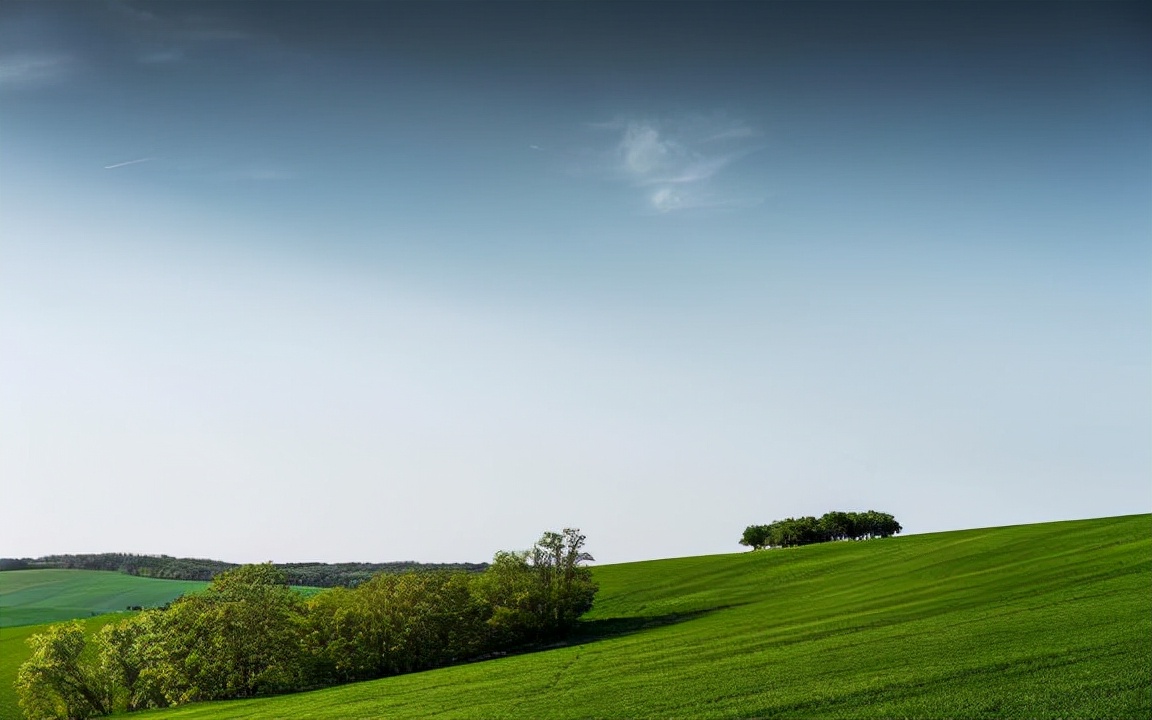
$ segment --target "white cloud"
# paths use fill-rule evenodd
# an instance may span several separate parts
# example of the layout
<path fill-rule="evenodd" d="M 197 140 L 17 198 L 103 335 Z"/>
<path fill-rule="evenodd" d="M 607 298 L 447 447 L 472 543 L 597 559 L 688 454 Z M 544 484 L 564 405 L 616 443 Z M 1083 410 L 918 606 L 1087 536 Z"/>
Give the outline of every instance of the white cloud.
<path fill-rule="evenodd" d="M 736 158 L 735 154 L 716 157 L 700 159 L 677 169 L 676 173 L 656 180 L 665 183 L 695 183 L 707 180 L 715 175 Z"/>
<path fill-rule="evenodd" d="M 659 189 L 652 193 L 649 199 L 653 207 L 660 212 L 666 212 L 681 208 L 683 204 L 683 199 L 678 195 L 674 189 L 665 187 Z"/>
<path fill-rule="evenodd" d="M 639 123 L 631 123 L 626 130 L 620 144 L 620 150 L 627 170 L 637 176 L 645 177 L 669 164 L 677 153 L 677 148 L 661 137 L 659 131 L 651 125 Z"/>
<path fill-rule="evenodd" d="M 106 169 L 114 169 L 137 164 L 148 162 L 154 158 L 148 157 L 131 160 L 119 162 L 113 164 L 102 166 Z"/>
<path fill-rule="evenodd" d="M 748 199 L 749 193 L 726 182 L 719 188 L 721 176 L 734 162 L 758 149 L 752 142 L 760 134 L 747 125 L 724 118 L 695 116 L 665 120 L 618 120 L 591 125 L 595 129 L 620 133 L 612 161 L 614 173 L 634 188 L 645 188 L 644 195 L 650 208 L 661 213 L 700 207 L 741 207 L 759 203 Z"/>

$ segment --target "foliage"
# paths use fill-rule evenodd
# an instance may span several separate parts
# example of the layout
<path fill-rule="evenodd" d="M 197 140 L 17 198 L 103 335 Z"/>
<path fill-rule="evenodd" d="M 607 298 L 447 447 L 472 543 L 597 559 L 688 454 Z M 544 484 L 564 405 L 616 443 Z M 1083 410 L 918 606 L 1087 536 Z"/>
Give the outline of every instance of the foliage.
<path fill-rule="evenodd" d="M 36 649 L 21 671 L 21 702 L 39 717 L 88 716 L 212 700 L 282 693 L 421 670 L 474 658 L 495 650 L 562 636 L 590 606 L 597 587 L 584 563 L 592 558 L 581 550 L 586 538 L 568 528 L 561 533 L 546 533 L 531 551 L 498 554 L 496 563 L 483 574 L 443 571 L 377 575 L 353 589 L 337 588 L 306 598 L 289 586 L 284 572 L 271 564 L 241 566 L 218 574 L 205 591 L 179 597 L 165 609 L 146 611 L 104 627 L 91 644 L 86 642 L 80 626 L 55 626 L 30 640 Z"/>
<path fill-rule="evenodd" d="M 920 718 L 1152 718 L 1152 515 L 1138 516 L 898 537 L 885 542 L 825 543 L 782 552 L 696 557 L 595 567 L 594 574 L 601 587 L 595 606 L 576 631 L 581 642 L 550 650 L 293 695 L 187 706 L 149 713 L 149 720 L 221 720 L 240 717 L 327 720 L 350 718 L 735 718 L 761 717 Z"/>
<path fill-rule="evenodd" d="M 152 657 L 157 684 L 165 700 L 173 704 L 198 700 L 250 696 L 258 694 L 288 691 L 297 687 L 301 661 L 300 628 L 303 623 L 304 599 L 286 584 L 284 574 L 267 564 L 243 566 L 219 575 L 206 592 L 179 598 L 161 617 L 157 647 Z"/>
<path fill-rule="evenodd" d="M 9 558 L 0 559 L 0 570 L 15 569 L 69 569 L 113 571 L 136 576 L 153 578 L 208 581 L 218 573 L 237 566 L 235 564 L 205 559 L 177 558 L 164 555 L 143 555 L 120 553 L 98 553 L 100 554 L 52 555 L 34 559 L 26 558 L 19 559 Z"/>
<path fill-rule="evenodd" d="M 319 587 L 355 587 L 381 573 L 399 574 L 417 572 L 457 572 L 480 573 L 487 567 L 487 563 L 421 563 L 410 561 L 383 563 L 297 563 L 277 564 L 276 567 L 284 572 L 290 584 L 298 586 Z"/>
<path fill-rule="evenodd" d="M 562 636 L 572 628 L 579 617 L 589 610 L 598 587 L 592 578 L 591 570 L 581 564 L 594 559 L 583 548 L 586 538 L 575 529 L 565 528 L 562 533 L 548 532 L 527 552 L 499 552 L 489 569 L 477 581 L 478 590 L 493 609 L 489 624 L 493 645 L 497 647 L 515 646 L 520 643 L 545 641 Z"/>
<path fill-rule="evenodd" d="M 0 718 L 16 720 L 24 716 L 19 706 L 16 684 L 19 668 L 32 656 L 32 649 L 27 641 L 34 635 L 46 632 L 51 625 L 44 624 L 9 627 L 0 627 Z M 107 614 L 82 621 L 89 644 L 93 642 L 96 635 L 103 626 L 124 616 Z"/>
<path fill-rule="evenodd" d="M 164 694 L 158 654 L 158 640 L 163 637 L 165 614 L 159 611 L 151 610 L 134 617 L 106 625 L 100 630 L 97 640 L 100 656 L 100 668 L 111 690 L 111 702 L 113 710 L 132 711 L 154 707 L 163 707 L 169 704 Z"/>
<path fill-rule="evenodd" d="M 746 528 L 739 543 L 757 549 L 768 547 L 793 547 L 817 543 L 844 540 L 858 540 L 889 537 L 901 532 L 902 528 L 891 514 L 870 510 L 863 513 L 835 511 L 830 512 L 818 519 L 811 516 L 781 520 L 765 525 L 753 525 Z"/>
<path fill-rule="evenodd" d="M 206 559 L 178 558 L 165 555 L 143 555 L 119 553 L 52 555 L 34 559 L 26 558 L 0 558 L 0 570 L 63 569 L 113 571 L 135 576 L 151 578 L 208 581 L 223 572 L 237 568 L 238 564 Z M 396 573 L 429 570 L 441 570 L 482 572 L 487 565 L 482 563 L 442 563 L 430 564 L 407 561 L 385 563 L 290 563 L 273 565 L 284 573 L 288 585 L 319 587 L 354 586 L 381 572 Z"/>
<path fill-rule="evenodd" d="M 76 620 L 69 623 L 51 626 L 45 632 L 32 636 L 28 641 L 32 655 L 19 669 L 16 685 L 20 706 L 29 720 L 38 720 L 51 718 L 80 719 L 106 714 L 112 709 L 107 684 L 86 649 L 88 648 L 83 625 Z"/>
<path fill-rule="evenodd" d="M 337 589 L 317 595 L 310 601 L 308 647 L 315 684 L 331 684 L 379 677 L 435 667 L 473 656 L 483 649 L 485 622 L 492 611 L 472 593 L 470 576 L 462 573 L 436 572 L 432 573 L 380 574 L 354 590 Z"/>

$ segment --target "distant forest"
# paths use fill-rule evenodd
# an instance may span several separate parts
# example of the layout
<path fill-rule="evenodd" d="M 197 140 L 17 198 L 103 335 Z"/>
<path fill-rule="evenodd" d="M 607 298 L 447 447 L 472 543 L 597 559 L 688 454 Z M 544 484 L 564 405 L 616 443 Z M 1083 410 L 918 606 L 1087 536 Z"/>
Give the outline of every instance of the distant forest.
<path fill-rule="evenodd" d="M 165 555 L 144 555 L 117 553 L 53 555 L 32 559 L 0 558 L 0 570 L 41 569 L 76 569 L 114 571 L 136 576 L 164 579 L 195 580 L 209 581 L 226 571 L 240 567 L 239 564 L 207 559 L 177 558 Z M 410 561 L 383 563 L 288 563 L 271 565 L 283 574 L 291 585 L 315 587 L 355 587 L 379 573 L 398 573 L 410 571 L 449 571 L 482 572 L 488 567 L 488 563 L 422 563 Z"/>

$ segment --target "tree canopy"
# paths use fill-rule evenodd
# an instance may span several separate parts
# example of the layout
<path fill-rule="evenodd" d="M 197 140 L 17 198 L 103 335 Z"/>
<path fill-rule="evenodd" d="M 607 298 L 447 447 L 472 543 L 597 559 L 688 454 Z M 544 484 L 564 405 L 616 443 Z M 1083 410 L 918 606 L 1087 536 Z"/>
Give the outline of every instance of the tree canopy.
<path fill-rule="evenodd" d="M 902 527 L 891 514 L 870 510 L 866 512 L 830 511 L 818 519 L 812 516 L 780 520 L 764 525 L 750 525 L 744 531 L 739 544 L 757 549 L 773 547 L 792 547 L 824 542 L 847 540 L 859 540 L 888 537 L 902 532 Z"/>
<path fill-rule="evenodd" d="M 38 558 L 0 558 L 0 571 L 30 569 L 74 569 L 116 571 L 135 576 L 168 579 L 209 581 L 221 573 L 237 568 L 238 564 L 209 559 L 179 558 L 163 555 L 148 555 L 117 553 L 51 555 Z M 315 587 L 355 586 L 381 572 L 397 573 L 430 570 L 443 570 L 481 572 L 488 566 L 484 563 L 418 563 L 411 560 L 385 563 L 324 563 L 314 562 L 273 564 L 276 568 L 284 573 L 287 583 L 291 585 Z"/>
<path fill-rule="evenodd" d="M 93 639 L 86 638 L 80 623 L 53 626 L 28 640 L 34 653 L 20 669 L 17 691 L 28 719 L 81 718 L 191 702 L 297 691 L 415 671 L 481 657 L 563 637 L 591 607 L 597 587 L 586 564 L 592 557 L 583 550 L 585 536 L 571 528 L 545 534 L 528 551 L 500 552 L 483 573 L 443 570 L 378 574 L 354 588 L 332 588 L 307 599 L 288 585 L 288 574 L 272 564 L 238 566 L 217 575 L 206 590 L 181 597 L 162 610 L 145 611 L 105 627 Z"/>

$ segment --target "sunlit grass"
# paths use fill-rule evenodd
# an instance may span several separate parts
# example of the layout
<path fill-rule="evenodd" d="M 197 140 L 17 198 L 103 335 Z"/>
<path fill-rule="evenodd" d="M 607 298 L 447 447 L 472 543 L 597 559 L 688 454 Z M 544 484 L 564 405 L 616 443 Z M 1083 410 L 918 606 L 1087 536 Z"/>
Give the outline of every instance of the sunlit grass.
<path fill-rule="evenodd" d="M 1152 515 L 977 530 L 719 556 L 675 559 L 596 568 L 602 591 L 576 642 L 567 647 L 298 695 L 187 706 L 147 715 L 172 718 L 587 717 L 1146 717 L 1152 715 Z"/>
<path fill-rule="evenodd" d="M 194 592 L 207 586 L 206 582 L 146 578 L 108 571 L 51 569 L 0 571 L 0 627 L 46 623 L 124 611 L 130 606 L 153 607 L 162 605 L 187 592 Z"/>

